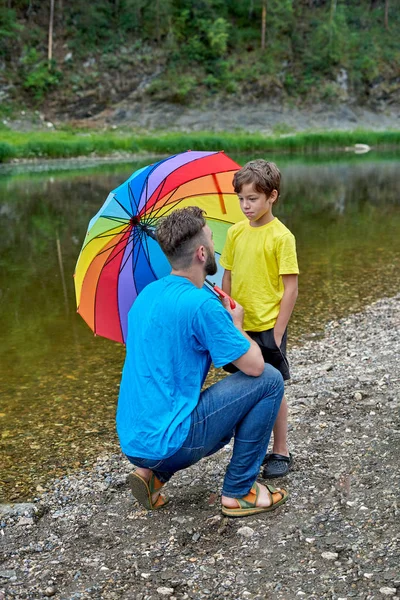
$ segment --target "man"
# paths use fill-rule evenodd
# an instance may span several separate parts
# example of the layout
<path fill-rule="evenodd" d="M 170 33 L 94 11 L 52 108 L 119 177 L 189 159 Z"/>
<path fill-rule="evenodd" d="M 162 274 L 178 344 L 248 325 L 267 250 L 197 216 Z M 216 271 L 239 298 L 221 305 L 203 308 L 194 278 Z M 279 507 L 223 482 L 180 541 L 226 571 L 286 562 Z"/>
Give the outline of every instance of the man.
<path fill-rule="evenodd" d="M 243 332 L 243 309 L 239 304 L 231 310 L 228 298 L 222 301 L 203 287 L 206 276 L 215 274 L 217 269 L 211 231 L 204 218 L 202 210 L 194 206 L 174 211 L 157 227 L 157 239 L 172 267 L 171 274 L 147 286 L 139 295 L 129 312 L 128 321 L 127 353 L 121 381 L 117 413 L 117 429 L 122 450 L 137 469 L 128 477 L 134 497 L 149 510 L 163 507 L 169 499 L 159 491 L 174 473 L 191 465 L 222 448 L 234 437 L 233 455 L 227 468 L 222 491 L 222 513 L 231 516 L 244 516 L 271 510 L 284 503 L 288 495 L 286 491 L 255 483 L 283 396 L 283 378 L 273 366 L 265 365 L 259 346 Z M 240 371 L 200 392 L 212 360 L 216 368 L 232 362 Z"/>

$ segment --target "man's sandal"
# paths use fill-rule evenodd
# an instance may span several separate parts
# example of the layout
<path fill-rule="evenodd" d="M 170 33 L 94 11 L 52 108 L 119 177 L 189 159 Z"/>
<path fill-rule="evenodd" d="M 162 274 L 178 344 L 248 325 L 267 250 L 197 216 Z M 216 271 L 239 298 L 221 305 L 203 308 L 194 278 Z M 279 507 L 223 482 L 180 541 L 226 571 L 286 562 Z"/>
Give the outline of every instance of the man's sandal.
<path fill-rule="evenodd" d="M 256 506 L 260 490 L 259 484 L 255 481 L 248 495 L 242 498 L 234 498 L 238 505 L 238 508 L 231 508 L 222 506 L 222 513 L 227 516 L 232 517 L 242 517 L 270 511 L 275 509 L 286 502 L 288 498 L 288 493 L 285 489 L 276 488 L 268 484 L 265 485 L 270 496 L 271 504 L 267 507 Z"/>
<path fill-rule="evenodd" d="M 280 454 L 272 453 L 267 453 L 262 463 L 263 466 L 262 477 L 266 479 L 283 477 L 287 475 L 291 469 L 293 462 L 293 458 L 290 452 L 288 457 Z"/>
<path fill-rule="evenodd" d="M 152 474 L 148 482 L 135 472 L 133 472 L 128 475 L 128 482 L 130 486 L 132 494 L 136 500 L 146 508 L 146 509 L 151 510 L 159 509 L 167 504 L 169 500 L 167 496 L 163 496 L 160 492 L 155 502 L 152 501 L 152 495 L 162 488 L 164 484 L 152 473 Z"/>

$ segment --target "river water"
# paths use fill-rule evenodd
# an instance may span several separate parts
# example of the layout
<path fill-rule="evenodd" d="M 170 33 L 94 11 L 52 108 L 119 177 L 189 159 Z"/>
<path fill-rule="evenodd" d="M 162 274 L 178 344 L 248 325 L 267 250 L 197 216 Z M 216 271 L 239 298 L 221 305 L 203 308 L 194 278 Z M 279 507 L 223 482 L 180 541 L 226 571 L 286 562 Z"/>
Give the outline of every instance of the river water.
<path fill-rule="evenodd" d="M 118 450 L 114 422 L 119 380 L 124 357 L 124 346 L 94 336 L 76 312 L 72 274 L 89 221 L 103 203 L 109 191 L 121 183 L 137 168 L 144 163 L 105 164 L 95 167 L 71 169 L 71 163 L 59 164 L 57 169 L 42 166 L 7 168 L 0 172 L 0 333 L 0 397 L 2 501 L 32 499 L 50 479 L 89 465 L 101 452 Z M 308 336 L 320 335 L 326 322 L 355 311 L 379 298 L 398 293 L 400 280 L 400 156 L 369 154 L 363 156 L 347 155 L 314 158 L 273 156 L 283 173 L 283 190 L 275 214 L 295 233 L 300 267 L 299 297 L 291 323 L 289 335 L 291 345 Z M 241 165 L 251 157 L 233 156 Z M 219 373 L 211 372 L 209 381 L 219 377 Z"/>

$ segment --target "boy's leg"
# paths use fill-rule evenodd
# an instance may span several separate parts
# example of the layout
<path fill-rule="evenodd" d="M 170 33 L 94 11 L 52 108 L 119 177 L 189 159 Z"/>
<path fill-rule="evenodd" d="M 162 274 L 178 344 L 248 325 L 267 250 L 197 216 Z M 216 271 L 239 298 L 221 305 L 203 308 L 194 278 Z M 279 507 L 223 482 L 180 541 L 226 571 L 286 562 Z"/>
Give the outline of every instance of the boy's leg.
<path fill-rule="evenodd" d="M 284 396 L 273 428 L 273 447 L 272 451 L 273 453 L 289 457 L 289 453 L 287 443 L 288 419 L 288 407 L 287 402 Z"/>
<path fill-rule="evenodd" d="M 284 397 L 273 429 L 273 446 L 272 453 L 267 454 L 263 462 L 265 466 L 263 470 L 263 476 L 266 478 L 283 477 L 288 473 L 292 463 L 292 457 L 289 452 L 287 443 L 288 425 L 288 407 L 286 399 Z M 247 332 L 259 345 L 266 363 L 273 364 L 281 373 L 285 381 L 290 378 L 289 366 L 286 357 L 287 331 L 285 331 L 280 348 L 277 348 L 274 337 L 274 329 L 261 332 Z"/>

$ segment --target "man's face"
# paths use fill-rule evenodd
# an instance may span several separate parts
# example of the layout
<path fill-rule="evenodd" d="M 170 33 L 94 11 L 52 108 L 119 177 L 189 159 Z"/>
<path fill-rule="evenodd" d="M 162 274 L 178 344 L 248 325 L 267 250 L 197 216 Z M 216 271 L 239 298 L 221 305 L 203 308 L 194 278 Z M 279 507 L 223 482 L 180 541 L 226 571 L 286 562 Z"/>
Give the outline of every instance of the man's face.
<path fill-rule="evenodd" d="M 204 267 L 205 269 L 206 275 L 215 275 L 218 269 L 217 264 L 215 259 L 214 244 L 212 237 L 212 233 L 210 229 L 207 224 L 204 228 L 204 232 L 206 237 L 207 243 L 204 245 L 206 249 L 207 255 Z"/>

